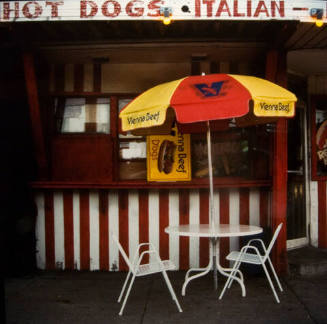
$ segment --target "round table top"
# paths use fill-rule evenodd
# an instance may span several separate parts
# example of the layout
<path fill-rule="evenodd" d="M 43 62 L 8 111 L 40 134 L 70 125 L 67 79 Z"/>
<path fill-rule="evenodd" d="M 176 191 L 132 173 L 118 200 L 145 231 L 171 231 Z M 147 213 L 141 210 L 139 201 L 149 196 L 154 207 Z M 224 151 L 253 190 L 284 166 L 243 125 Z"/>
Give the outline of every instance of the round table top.
<path fill-rule="evenodd" d="M 263 230 L 260 226 L 246 225 L 222 224 L 213 226 L 208 224 L 189 224 L 187 225 L 170 226 L 165 228 L 165 232 L 169 234 L 175 234 L 180 236 L 201 237 L 227 237 L 242 236 L 253 235 L 261 233 Z"/>

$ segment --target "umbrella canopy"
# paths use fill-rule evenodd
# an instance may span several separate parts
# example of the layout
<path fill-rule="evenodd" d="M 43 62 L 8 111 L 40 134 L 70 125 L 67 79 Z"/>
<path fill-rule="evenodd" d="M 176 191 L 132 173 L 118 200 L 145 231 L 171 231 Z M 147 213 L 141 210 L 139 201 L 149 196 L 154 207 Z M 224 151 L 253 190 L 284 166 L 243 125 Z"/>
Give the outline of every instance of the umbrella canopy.
<path fill-rule="evenodd" d="M 294 94 L 287 90 L 269 81 L 255 77 L 238 75 L 222 74 L 212 74 L 201 76 L 191 76 L 158 85 L 144 92 L 130 103 L 121 111 L 120 115 L 123 131 L 132 131 L 136 129 L 160 126 L 164 124 L 167 119 L 167 110 L 170 106 L 174 109 L 177 121 L 180 123 L 192 123 L 197 122 L 232 118 L 244 116 L 249 112 L 250 106 L 253 102 L 254 115 L 262 117 L 290 117 L 294 116 L 296 98 Z"/>
<path fill-rule="evenodd" d="M 242 117 L 249 113 L 252 106 L 254 115 L 259 118 L 280 117 L 294 117 L 296 97 L 293 93 L 271 82 L 260 78 L 249 76 L 225 74 L 211 74 L 199 76 L 190 76 L 177 80 L 161 84 L 146 91 L 124 107 L 119 116 L 122 122 L 122 130 L 146 134 L 156 133 L 157 128 L 163 133 L 172 126 L 172 121 L 176 119 L 178 123 L 185 124 L 202 122 L 206 121 L 208 126 L 207 131 L 208 158 L 210 193 L 211 206 L 210 211 L 210 223 L 214 223 L 213 184 L 211 153 L 210 126 L 209 121 Z M 173 114 L 170 108 L 174 110 Z"/>

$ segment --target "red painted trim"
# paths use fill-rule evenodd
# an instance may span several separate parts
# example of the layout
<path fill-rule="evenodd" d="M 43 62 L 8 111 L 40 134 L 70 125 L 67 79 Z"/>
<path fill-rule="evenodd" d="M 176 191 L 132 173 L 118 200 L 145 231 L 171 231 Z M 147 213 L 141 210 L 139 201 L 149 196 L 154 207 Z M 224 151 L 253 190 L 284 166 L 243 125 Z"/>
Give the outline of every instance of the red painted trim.
<path fill-rule="evenodd" d="M 201 189 L 199 190 L 200 202 L 200 224 L 208 224 L 209 222 L 209 194 L 208 189 Z M 209 259 L 209 242 L 208 238 L 200 238 L 199 241 L 199 251 L 200 267 L 204 267 L 208 265 Z"/>
<path fill-rule="evenodd" d="M 32 131 L 36 157 L 39 168 L 39 172 L 38 176 L 42 179 L 46 178 L 47 174 L 47 160 L 46 156 L 45 147 L 44 136 L 42 126 L 38 93 L 38 89 L 34 63 L 34 56 L 30 53 L 24 53 L 23 56 L 24 70 L 25 80 L 29 106 L 29 111 Z"/>
<path fill-rule="evenodd" d="M 118 197 L 119 203 L 118 202 L 119 208 L 119 239 L 120 243 L 125 251 L 128 256 L 129 254 L 129 238 L 128 217 L 128 205 L 129 201 L 128 196 L 128 191 L 126 190 L 120 190 L 119 193 Z M 124 271 L 128 271 L 128 266 L 125 262 L 121 254 L 119 254 L 119 269 Z"/>
<path fill-rule="evenodd" d="M 228 189 L 220 189 L 219 192 L 219 206 L 220 220 L 220 224 L 229 224 L 230 221 L 229 217 L 230 211 L 229 205 L 230 201 L 230 194 Z M 226 259 L 227 254 L 228 254 L 230 249 L 229 238 L 221 238 L 220 241 L 220 264 L 224 266 L 224 267 L 228 267 L 229 263 Z"/>
<path fill-rule="evenodd" d="M 179 221 L 180 225 L 190 224 L 189 223 L 189 192 L 188 190 L 182 189 L 183 190 L 179 190 Z M 189 237 L 184 237 L 180 236 L 179 241 L 179 266 L 181 270 L 185 270 L 189 269 Z"/>
<path fill-rule="evenodd" d="M 94 64 L 93 69 L 93 91 L 96 92 L 101 92 L 102 73 L 102 68 L 101 64 Z"/>
<path fill-rule="evenodd" d="M 142 190 L 142 189 L 138 191 L 139 197 L 139 243 L 142 243 L 149 242 L 149 214 L 148 191 L 146 190 Z M 149 255 L 145 255 L 142 261 L 142 263 L 148 263 L 149 261 Z"/>
<path fill-rule="evenodd" d="M 178 189 L 176 188 L 191 189 L 208 188 L 208 179 L 195 179 L 189 182 L 168 182 L 162 183 L 156 182 L 150 183 L 146 181 L 141 181 L 137 180 L 133 181 L 111 181 L 113 182 L 105 181 L 92 181 L 94 182 L 86 181 L 39 181 L 31 182 L 30 185 L 34 188 L 54 188 L 61 189 L 72 188 L 103 189 L 137 189 L 141 187 L 143 188 L 160 189 Z M 214 180 L 214 184 L 215 188 L 230 188 L 271 187 L 273 182 L 269 180 L 259 181 L 250 181 L 246 180 L 242 181 L 238 179 L 229 178 L 231 179 L 218 179 Z"/>
<path fill-rule="evenodd" d="M 326 205 L 327 201 L 326 194 L 326 182 L 324 181 L 318 181 L 318 247 L 321 248 L 327 248 L 327 209 Z"/>
<path fill-rule="evenodd" d="M 46 264 L 46 269 L 51 270 L 55 269 L 55 244 L 54 221 L 54 213 L 53 196 L 53 192 L 51 191 L 46 191 L 44 195 L 45 211 L 45 242 Z"/>
<path fill-rule="evenodd" d="M 82 92 L 84 88 L 84 65 L 82 64 L 75 64 L 74 67 L 74 92 Z"/>
<path fill-rule="evenodd" d="M 240 224 L 245 225 L 249 225 L 249 188 L 241 188 L 239 192 L 239 206 L 240 220 Z"/>
<path fill-rule="evenodd" d="M 90 270 L 90 231 L 89 208 L 89 190 L 80 191 L 80 270 Z"/>
<path fill-rule="evenodd" d="M 63 198 L 64 220 L 64 239 L 65 261 L 65 269 L 70 270 L 74 270 L 74 228 L 73 223 L 74 225 L 73 218 L 73 195 L 72 191 L 65 191 L 63 194 Z"/>
<path fill-rule="evenodd" d="M 167 226 L 169 226 L 169 195 L 168 191 L 164 190 L 160 190 L 159 193 L 159 247 L 160 255 L 162 259 L 169 259 L 169 235 L 164 231 Z"/>
<path fill-rule="evenodd" d="M 108 212 L 109 206 L 108 195 L 108 191 L 100 190 L 99 193 L 99 248 L 100 266 L 100 270 L 105 271 L 109 270 L 109 217 Z"/>
<path fill-rule="evenodd" d="M 268 206 L 269 194 L 268 190 L 261 189 L 260 192 L 260 201 L 259 205 L 260 211 L 260 226 L 264 228 L 268 226 L 269 213 L 268 212 Z"/>

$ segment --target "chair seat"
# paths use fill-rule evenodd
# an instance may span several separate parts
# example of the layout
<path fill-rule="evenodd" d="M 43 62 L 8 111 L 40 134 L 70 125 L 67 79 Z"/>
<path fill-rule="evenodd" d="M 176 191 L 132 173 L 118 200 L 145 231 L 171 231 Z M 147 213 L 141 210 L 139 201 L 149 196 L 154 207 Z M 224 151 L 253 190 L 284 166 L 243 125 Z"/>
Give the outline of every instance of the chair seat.
<path fill-rule="evenodd" d="M 158 262 L 153 262 L 155 263 L 151 263 L 140 265 L 136 274 L 136 276 L 141 276 L 155 273 L 160 272 L 162 271 L 161 266 Z M 170 270 L 174 270 L 177 268 L 176 267 L 173 262 L 172 262 L 169 260 L 162 260 L 162 261 L 164 268 L 166 271 Z"/>
<path fill-rule="evenodd" d="M 244 253 L 240 261 L 243 262 L 253 264 L 260 264 L 262 263 L 258 255 L 257 254 L 245 253 Z M 226 258 L 227 260 L 232 261 L 236 261 L 238 258 L 240 254 L 240 252 L 236 251 L 232 251 Z"/>

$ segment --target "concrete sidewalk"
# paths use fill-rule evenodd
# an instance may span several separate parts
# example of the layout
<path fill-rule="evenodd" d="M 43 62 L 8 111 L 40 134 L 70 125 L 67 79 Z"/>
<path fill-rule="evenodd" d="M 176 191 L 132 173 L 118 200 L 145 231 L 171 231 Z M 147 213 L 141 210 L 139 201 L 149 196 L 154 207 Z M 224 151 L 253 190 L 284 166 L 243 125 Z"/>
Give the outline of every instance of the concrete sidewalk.
<path fill-rule="evenodd" d="M 180 295 L 185 272 L 168 272 L 184 313 L 178 313 L 175 303 L 171 299 L 167 288 L 160 274 L 143 278 L 137 278 L 126 306 L 123 317 L 118 315 L 120 305 L 117 301 L 126 273 L 82 272 L 41 272 L 31 277 L 6 279 L 5 283 L 6 297 L 7 324 L 43 323 L 98 323 L 239 323 L 315 323 L 327 323 L 327 276 L 293 277 L 281 278 L 284 292 L 279 294 L 281 303 L 277 305 L 266 279 L 261 276 L 246 278 L 247 296 L 243 299 L 239 285 L 234 283 L 231 289 L 227 291 L 223 299 L 219 301 L 218 296 L 225 281 L 225 277 L 219 277 L 219 284 L 218 291 L 213 290 L 213 278 L 211 273 L 190 283 L 184 298 Z"/>

